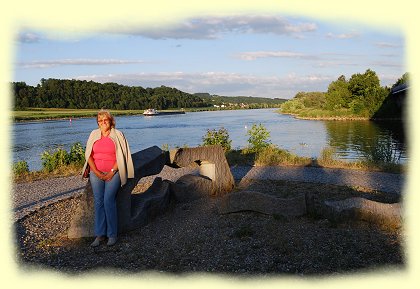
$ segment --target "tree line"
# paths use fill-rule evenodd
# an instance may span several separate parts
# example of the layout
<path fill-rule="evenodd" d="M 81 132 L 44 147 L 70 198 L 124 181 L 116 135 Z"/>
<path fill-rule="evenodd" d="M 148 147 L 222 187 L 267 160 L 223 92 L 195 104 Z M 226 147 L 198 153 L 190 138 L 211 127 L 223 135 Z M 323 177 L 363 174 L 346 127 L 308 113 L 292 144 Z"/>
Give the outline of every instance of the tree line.
<path fill-rule="evenodd" d="M 27 108 L 57 108 L 80 109 L 94 109 L 102 107 L 118 110 L 135 110 L 153 108 L 161 110 L 175 108 L 187 108 L 210 107 L 219 102 L 228 101 L 232 103 L 238 103 L 243 102 L 247 104 L 256 104 L 251 107 L 258 107 L 277 106 L 283 101 L 268 99 L 269 98 L 260 99 L 256 97 L 227 97 L 211 96 L 208 94 L 190 94 L 171 87 L 162 86 L 154 88 L 144 88 L 140 86 L 127 86 L 114 83 L 106 83 L 102 84 L 93 81 L 77 80 L 51 79 L 41 79 L 40 84 L 34 87 L 26 84 L 25 82 L 12 82 L 12 89 L 14 96 L 14 110 L 24 110 Z"/>
<path fill-rule="evenodd" d="M 368 68 L 364 73 L 358 73 L 354 74 L 347 80 L 345 76 L 341 75 L 338 79 L 330 83 L 326 92 L 298 92 L 294 98 L 282 104 L 281 111 L 285 113 L 302 114 L 316 110 L 321 111 L 327 116 L 339 115 L 346 116 L 355 116 L 369 118 L 380 115 L 382 117 L 390 116 L 390 111 L 384 109 L 384 106 L 394 106 L 394 102 L 391 97 L 391 89 L 403 83 L 408 83 L 408 73 L 403 74 L 391 87 L 382 87 L 376 72 Z"/>
<path fill-rule="evenodd" d="M 204 107 L 209 105 L 202 99 L 198 97 L 171 87 L 162 86 L 155 88 L 132 87 L 113 83 L 105 83 L 103 84 L 91 81 L 77 80 L 47 79 L 42 79 L 40 83 L 35 87 L 28 85 L 24 82 L 12 82 L 15 103 L 14 106 L 16 110 L 20 110 L 31 107 L 42 108 L 94 109 L 101 107 L 105 107 L 109 109 L 126 110 L 131 110 L 144 109 L 152 107 L 158 109 L 197 107 Z"/>

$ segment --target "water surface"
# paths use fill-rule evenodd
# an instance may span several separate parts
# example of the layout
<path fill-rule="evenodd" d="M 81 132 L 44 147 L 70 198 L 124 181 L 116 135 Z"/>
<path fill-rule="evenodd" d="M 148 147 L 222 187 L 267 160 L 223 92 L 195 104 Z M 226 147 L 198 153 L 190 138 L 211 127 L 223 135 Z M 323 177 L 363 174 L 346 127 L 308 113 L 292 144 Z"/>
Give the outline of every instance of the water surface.
<path fill-rule="evenodd" d="M 145 117 L 141 115 L 137 116 L 122 116 L 116 117 L 116 127 L 124 133 L 130 145 L 132 153 L 154 145 L 172 148 L 185 146 L 194 147 L 202 144 L 202 139 L 208 129 L 218 129 L 222 127 L 227 129 L 234 148 L 242 148 L 246 146 L 248 137 L 247 132 L 253 124 L 263 124 L 270 133 L 271 142 L 284 149 L 301 156 L 318 157 L 321 151 L 326 147 L 331 146 L 335 147 L 343 159 L 357 159 L 362 157 L 379 145 L 387 147 L 402 161 L 406 160 L 406 150 L 404 136 L 401 126 L 395 125 L 379 124 L 368 121 L 321 121 L 296 119 L 291 116 L 276 113 L 274 109 L 260 109 L 256 110 L 212 111 L 190 113 L 174 115 L 166 115 Z M 12 137 L 13 141 L 12 145 L 13 161 L 23 160 L 27 161 L 31 170 L 41 170 L 41 156 L 42 152 L 60 147 L 69 150 L 72 144 L 79 142 L 84 146 L 91 131 L 97 127 L 95 118 L 83 118 L 79 119 L 18 123 L 13 124 Z"/>

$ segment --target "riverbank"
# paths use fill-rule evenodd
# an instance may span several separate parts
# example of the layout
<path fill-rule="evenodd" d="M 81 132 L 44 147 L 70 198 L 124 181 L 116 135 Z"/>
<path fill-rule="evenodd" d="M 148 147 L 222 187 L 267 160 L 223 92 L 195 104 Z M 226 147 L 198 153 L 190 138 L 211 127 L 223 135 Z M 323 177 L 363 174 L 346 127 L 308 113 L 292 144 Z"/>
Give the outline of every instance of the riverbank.
<path fill-rule="evenodd" d="M 68 109 L 46 108 L 32 108 L 27 110 L 21 111 L 12 111 L 12 117 L 15 122 L 34 121 L 62 120 L 69 120 L 77 118 L 85 118 L 96 117 L 98 110 L 88 109 Z M 110 110 L 112 114 L 116 116 L 133 115 L 142 115 L 145 110 Z"/>
<path fill-rule="evenodd" d="M 364 120 L 368 121 L 371 119 L 368 117 L 364 117 L 352 115 L 330 115 L 334 112 L 330 111 L 321 111 L 322 113 L 321 112 L 320 114 L 320 110 L 312 110 L 314 111 L 312 117 L 307 114 L 311 114 L 311 110 L 305 110 L 304 113 L 298 112 L 294 113 L 288 112 L 284 112 L 280 109 L 275 111 L 278 112 L 276 113 L 292 116 L 297 119 L 308 120 L 317 120 L 338 121 L 353 121 Z"/>
<path fill-rule="evenodd" d="M 48 108 L 31 108 L 27 110 L 16 111 L 12 111 L 12 118 L 14 122 L 37 121 L 60 120 L 67 120 L 79 118 L 85 118 L 96 117 L 98 110 L 96 109 L 70 109 Z M 165 114 L 182 111 L 185 112 L 192 112 L 213 111 L 228 110 L 261 109 L 259 108 L 253 108 L 227 107 L 223 108 L 207 107 L 203 107 L 199 108 L 186 108 L 181 110 L 175 109 L 159 110 L 160 113 Z M 143 115 L 144 109 L 140 110 L 109 110 L 115 116 L 120 116 Z"/>
<path fill-rule="evenodd" d="M 375 226 L 361 223 L 336 224 L 324 219 L 307 215 L 299 218 L 285 218 L 252 212 L 218 214 L 219 199 L 215 198 L 206 198 L 183 204 L 173 203 L 171 209 L 142 228 L 122 234 L 114 247 L 101 246 L 95 249 L 90 247 L 91 238 L 72 240 L 65 237 L 71 218 L 81 198 L 77 190 L 72 194 L 55 201 L 50 198 L 46 204 L 16 220 L 17 257 L 20 267 L 80 274 L 106 270 L 130 273 L 162 272 L 170 274 L 208 273 L 222 275 L 265 277 L 291 275 L 326 275 L 387 269 L 403 270 L 405 266 L 402 229 L 387 231 Z M 404 179 L 391 179 L 395 175 L 351 171 L 298 168 L 292 172 L 290 168 L 238 167 L 231 168 L 237 184 L 237 190 L 251 190 L 283 197 L 292 197 L 303 192 L 313 192 L 320 201 L 327 199 L 341 199 L 358 196 L 389 203 L 401 201 L 400 194 L 381 192 L 379 185 L 389 186 L 396 185 L 401 190 Z M 51 179 L 15 187 L 14 195 L 24 192 L 31 195 L 39 191 L 41 184 L 44 191 L 50 191 L 54 188 L 69 192 L 76 189 L 68 185 L 81 186 L 70 176 L 67 183 L 64 179 Z M 165 167 L 160 176 L 172 180 L 187 172 Z M 134 193 L 140 193 L 146 189 L 155 175 L 142 179 Z M 15 206 L 22 206 L 26 197 L 20 196 L 20 202 L 15 201 Z"/>

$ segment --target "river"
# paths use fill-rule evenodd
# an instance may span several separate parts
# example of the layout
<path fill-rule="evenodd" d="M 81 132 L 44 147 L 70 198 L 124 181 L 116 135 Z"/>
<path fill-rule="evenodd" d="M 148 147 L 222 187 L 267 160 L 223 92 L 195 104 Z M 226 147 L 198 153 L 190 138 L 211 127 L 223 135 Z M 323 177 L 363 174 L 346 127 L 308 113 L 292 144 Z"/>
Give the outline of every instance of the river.
<path fill-rule="evenodd" d="M 262 124 L 270 133 L 270 142 L 299 156 L 318 157 L 323 149 L 329 146 L 336 148 L 339 158 L 354 160 L 379 150 L 383 153 L 388 153 L 401 162 L 407 161 L 405 136 L 402 125 L 397 122 L 343 121 L 298 120 L 288 115 L 277 114 L 274 109 L 259 109 L 255 110 L 214 111 L 196 112 L 174 115 L 166 115 L 145 117 L 141 115 L 137 116 L 116 116 L 116 128 L 124 132 L 133 153 L 154 145 L 161 147 L 165 146 L 171 148 L 187 146 L 194 147 L 202 144 L 202 139 L 208 129 L 226 128 L 232 141 L 232 148 L 242 148 L 246 146 L 248 137 L 247 132 L 254 124 Z M 53 150 L 59 147 L 69 150 L 72 144 L 79 142 L 84 146 L 90 132 L 98 126 L 94 118 L 73 119 L 17 123 L 13 123 L 12 140 L 13 163 L 24 159 L 28 164 L 30 170 L 38 170 L 42 168 L 41 155 L 45 150 Z"/>

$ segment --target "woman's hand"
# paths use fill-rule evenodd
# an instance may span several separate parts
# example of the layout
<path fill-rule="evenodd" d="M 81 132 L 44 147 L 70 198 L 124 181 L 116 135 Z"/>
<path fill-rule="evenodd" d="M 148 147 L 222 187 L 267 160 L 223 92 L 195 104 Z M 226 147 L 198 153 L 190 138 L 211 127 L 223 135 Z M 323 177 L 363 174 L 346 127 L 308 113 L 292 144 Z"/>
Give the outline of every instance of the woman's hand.
<path fill-rule="evenodd" d="M 114 175 L 114 173 L 112 172 L 108 172 L 104 173 L 104 174 L 101 179 L 105 181 L 108 181 L 112 179 Z"/>
<path fill-rule="evenodd" d="M 104 180 L 105 174 L 104 172 L 97 170 L 94 171 L 94 172 L 97 177 L 102 180 Z"/>

